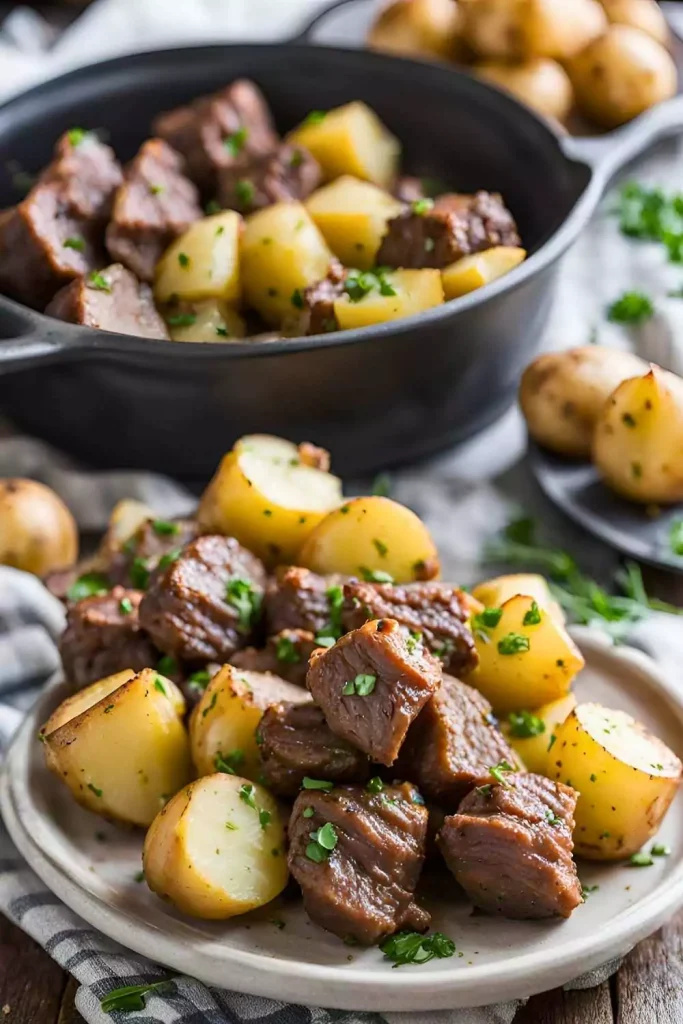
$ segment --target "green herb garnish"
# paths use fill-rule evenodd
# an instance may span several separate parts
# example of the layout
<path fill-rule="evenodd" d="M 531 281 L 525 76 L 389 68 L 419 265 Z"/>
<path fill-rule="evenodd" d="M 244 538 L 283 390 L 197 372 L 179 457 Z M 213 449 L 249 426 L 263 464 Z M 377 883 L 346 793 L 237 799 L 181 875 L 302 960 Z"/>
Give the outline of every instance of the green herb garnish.
<path fill-rule="evenodd" d="M 380 948 L 386 960 L 392 961 L 394 968 L 410 964 L 416 965 L 426 963 L 436 958 L 448 958 L 454 955 L 456 948 L 452 940 L 439 931 L 426 936 L 416 932 L 403 931 L 395 934 L 380 944 Z"/>
<path fill-rule="evenodd" d="M 279 636 L 276 640 L 276 654 L 277 660 L 285 664 L 298 664 L 301 660 L 301 654 L 296 645 L 291 638 L 284 636 Z"/>
<path fill-rule="evenodd" d="M 651 298 L 640 292 L 633 291 L 624 293 L 620 298 L 610 305 L 607 311 L 607 317 L 610 322 L 628 324 L 639 324 L 652 317 L 654 313 L 654 308 Z"/>
<path fill-rule="evenodd" d="M 178 664 L 175 658 L 169 655 L 163 655 L 156 664 L 156 670 L 165 676 L 172 676 L 178 672 Z"/>
<path fill-rule="evenodd" d="M 183 252 L 178 253 L 178 262 L 182 269 L 187 269 L 189 266 L 191 261 L 189 256 Z"/>
<path fill-rule="evenodd" d="M 100 1005 L 103 1012 L 122 1011 L 127 1012 L 145 1009 L 147 996 L 156 992 L 160 994 L 167 994 L 174 989 L 170 979 L 158 982 L 131 986 L 124 986 L 114 989 L 101 999 Z"/>
<path fill-rule="evenodd" d="M 377 496 L 388 497 L 391 492 L 391 477 L 386 473 L 380 473 L 374 479 L 371 491 L 372 495 Z"/>
<path fill-rule="evenodd" d="M 97 798 L 101 798 L 103 795 L 103 790 L 97 787 L 91 783 L 88 783 L 87 787 Z"/>
<path fill-rule="evenodd" d="M 530 738 L 544 733 L 546 728 L 544 721 L 539 717 L 526 710 L 519 710 L 521 711 L 511 712 L 508 718 L 510 735 L 521 738 Z"/>
<path fill-rule="evenodd" d="M 322 122 L 326 116 L 326 112 L 321 110 L 311 110 L 306 116 L 301 125 L 316 125 Z"/>
<path fill-rule="evenodd" d="M 223 143 L 230 156 L 237 157 L 242 150 L 248 138 L 249 132 L 247 126 L 241 126 L 238 130 L 224 139 Z"/>
<path fill-rule="evenodd" d="M 432 210 L 434 204 L 434 200 L 426 197 L 415 200 L 412 202 L 411 207 L 412 211 L 419 216 L 423 216 Z"/>
<path fill-rule="evenodd" d="M 302 289 L 295 289 L 291 296 L 291 304 L 299 309 L 303 309 L 305 305 L 305 302 L 303 294 Z"/>
<path fill-rule="evenodd" d="M 256 809 L 255 796 L 255 787 L 251 784 L 244 783 L 240 788 L 239 793 L 240 799 L 251 808 Z"/>
<path fill-rule="evenodd" d="M 506 760 L 502 760 L 496 765 L 489 768 L 489 773 L 495 780 L 499 784 L 506 788 L 511 787 L 504 777 L 506 773 L 511 773 L 515 771 L 515 768 Z"/>
<path fill-rule="evenodd" d="M 520 634 L 510 632 L 498 642 L 497 647 L 500 654 L 505 655 L 513 655 L 530 651 L 530 642 L 528 638 Z"/>
<path fill-rule="evenodd" d="M 669 534 L 670 547 L 673 553 L 679 556 L 683 556 L 683 519 L 676 519 L 671 524 Z"/>
<path fill-rule="evenodd" d="M 235 196 L 240 205 L 244 207 L 248 206 L 253 201 L 255 194 L 255 187 L 249 179 L 240 179 L 236 182 L 234 190 Z"/>
<path fill-rule="evenodd" d="M 394 584 L 394 578 L 388 573 L 381 570 L 373 570 L 363 566 L 360 566 L 360 573 L 364 581 L 373 583 L 384 584 Z"/>
<path fill-rule="evenodd" d="M 157 519 L 152 522 L 152 528 L 155 533 L 160 536 L 172 536 L 177 535 L 180 531 L 180 525 L 169 520 Z"/>
<path fill-rule="evenodd" d="M 332 823 L 328 822 L 310 834 L 310 841 L 306 848 L 305 852 L 307 857 L 317 863 L 320 863 L 328 859 L 330 853 L 337 846 L 338 840 L 338 835 L 335 827 Z"/>
<path fill-rule="evenodd" d="M 328 791 L 333 788 L 333 782 L 324 780 L 318 780 L 308 777 L 304 777 L 302 781 L 302 788 L 308 790 L 315 790 Z"/>
<path fill-rule="evenodd" d="M 373 776 L 368 782 L 365 787 L 368 792 L 375 794 L 380 793 L 384 788 L 384 784 L 382 780 L 379 776 Z"/>
<path fill-rule="evenodd" d="M 353 695 L 366 696 L 372 693 L 375 687 L 377 678 L 375 675 L 367 674 L 358 674 L 353 681 L 346 681 L 342 689 L 342 694 L 347 695 Z"/>
<path fill-rule="evenodd" d="M 493 629 L 497 627 L 501 619 L 503 612 L 501 608 L 485 608 L 482 612 L 477 614 L 473 617 L 472 624 L 474 628 L 483 629 Z"/>
<path fill-rule="evenodd" d="M 651 855 L 645 852 L 641 851 L 631 855 L 628 862 L 630 866 L 640 867 L 651 866 L 654 862 Z"/>
<path fill-rule="evenodd" d="M 188 683 L 191 688 L 203 693 L 211 679 L 211 673 L 207 670 L 198 670 L 189 676 Z"/>
<path fill-rule="evenodd" d="M 654 844 L 650 850 L 650 855 L 658 857 L 666 857 L 670 855 L 672 851 L 670 847 L 664 844 Z"/>
<path fill-rule="evenodd" d="M 66 239 L 63 243 L 64 248 L 75 250 L 79 252 L 83 252 L 85 248 L 85 240 L 81 237 L 77 236 L 73 236 Z"/>
<path fill-rule="evenodd" d="M 540 624 L 541 620 L 541 613 L 537 603 L 534 599 L 532 602 L 531 608 L 525 613 L 523 620 L 523 625 L 526 626 Z"/>
<path fill-rule="evenodd" d="M 270 812 L 261 808 L 259 811 L 259 824 L 261 829 L 265 831 L 272 818 L 272 816 Z"/>
<path fill-rule="evenodd" d="M 261 594 L 257 592 L 249 581 L 242 578 L 236 577 L 228 582 L 226 590 L 226 601 L 235 608 L 238 614 L 239 631 L 248 632 L 258 619 L 261 607 Z"/>
<path fill-rule="evenodd" d="M 104 275 L 97 271 L 92 271 L 87 279 L 89 284 L 92 288 L 106 292 L 111 294 L 111 287 L 110 283 Z"/>
<path fill-rule="evenodd" d="M 240 749 L 236 749 L 224 755 L 220 753 L 216 755 L 214 762 L 214 766 L 217 772 L 234 775 L 238 774 L 239 768 L 243 765 L 245 758 L 244 752 Z"/>
<path fill-rule="evenodd" d="M 69 601 L 77 602 L 88 597 L 99 596 L 108 593 L 110 584 L 106 576 L 100 573 L 92 572 L 80 576 L 67 590 L 66 595 Z"/>
<path fill-rule="evenodd" d="M 181 313 L 167 316 L 167 322 L 170 326 L 185 327 L 194 325 L 197 319 L 197 315 L 192 313 Z"/>
<path fill-rule="evenodd" d="M 67 137 L 69 142 L 72 147 L 77 147 L 83 142 L 90 133 L 84 129 L 79 127 L 75 127 L 67 131 Z"/>
<path fill-rule="evenodd" d="M 154 687 L 157 691 L 162 693 L 164 696 L 168 696 L 166 690 L 161 680 L 157 675 L 154 682 Z"/>

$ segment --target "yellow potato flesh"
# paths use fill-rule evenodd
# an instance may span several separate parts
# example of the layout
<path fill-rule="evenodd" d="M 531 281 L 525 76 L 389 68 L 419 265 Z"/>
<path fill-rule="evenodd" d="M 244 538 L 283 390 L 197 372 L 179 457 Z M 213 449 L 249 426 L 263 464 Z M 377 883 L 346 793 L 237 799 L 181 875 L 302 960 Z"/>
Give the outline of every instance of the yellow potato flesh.
<path fill-rule="evenodd" d="M 52 714 L 40 731 L 44 736 L 49 734 L 84 712 L 135 676 L 135 671 L 128 669 L 102 679 L 93 683 L 64 700 Z"/>
<path fill-rule="evenodd" d="M 398 583 L 437 577 L 439 572 L 438 554 L 432 538 L 426 526 L 411 510 L 386 497 L 372 496 L 350 500 L 326 516 L 311 533 L 298 553 L 297 563 L 323 575 L 334 573 L 359 576 L 366 569 L 386 572 Z"/>
<path fill-rule="evenodd" d="M 440 271 L 446 301 L 454 299 L 477 289 L 504 275 L 521 263 L 526 258 L 526 251 L 522 248 L 510 246 L 497 246 L 480 253 L 476 253 L 463 257 Z"/>
<path fill-rule="evenodd" d="M 48 487 L 36 481 L 25 479 L 12 478 L 0 481 L 0 564 L 8 565 L 41 576 L 56 570 L 68 568 L 76 562 L 78 555 L 78 530 L 71 512 L 58 496 Z"/>
<path fill-rule="evenodd" d="M 575 815 L 576 826 L 574 834 L 576 855 L 597 860 L 620 860 L 637 851 L 656 832 L 678 788 L 683 767 L 677 756 L 662 742 L 624 712 L 611 710 L 594 703 L 579 705 L 555 731 L 556 739 L 549 753 L 550 777 L 572 786 L 580 792 Z"/>
<path fill-rule="evenodd" d="M 517 595 L 522 595 L 530 597 L 536 600 L 539 606 L 549 611 L 557 621 L 564 624 L 565 616 L 560 606 L 553 598 L 547 581 L 543 576 L 536 574 L 511 574 L 498 577 L 479 583 L 472 590 L 472 595 L 486 607 L 499 607 L 509 599 Z"/>
<path fill-rule="evenodd" d="M 165 303 L 175 298 L 191 302 L 214 298 L 235 304 L 240 298 L 239 240 L 242 228 L 242 219 L 238 213 L 228 210 L 195 222 L 166 251 L 157 265 L 155 277 L 154 294 L 158 303 Z"/>
<path fill-rule="evenodd" d="M 130 499 L 123 499 L 116 504 L 110 516 L 108 527 L 97 554 L 107 563 L 111 556 L 120 551 L 126 541 L 130 539 L 147 520 L 154 519 L 155 515 L 153 510 L 142 502 Z"/>
<path fill-rule="evenodd" d="M 433 269 L 420 270 L 397 270 L 388 272 L 384 275 L 384 279 L 394 291 L 395 295 L 383 295 L 379 289 L 374 288 L 363 296 L 359 301 L 352 301 L 347 294 L 334 301 L 334 312 L 341 330 L 364 327 L 409 316 L 444 303 L 444 294 L 440 272 Z"/>
<path fill-rule="evenodd" d="M 549 748 L 557 726 L 564 722 L 576 705 L 576 698 L 572 692 L 568 695 L 534 710 L 532 714 L 543 722 L 544 728 L 538 735 L 526 737 L 516 736 L 508 719 L 501 722 L 501 730 L 512 747 L 521 758 L 528 771 L 543 775 L 551 774 L 553 762 Z"/>
<path fill-rule="evenodd" d="M 213 774 L 186 786 L 157 816 L 146 837 L 143 855 L 145 878 L 150 888 L 186 914 L 205 919 L 227 919 L 268 903 L 284 889 L 288 879 L 283 821 L 276 801 L 265 789 L 236 776 Z"/>
<path fill-rule="evenodd" d="M 181 342 L 222 342 L 243 339 L 246 334 L 246 325 L 241 316 L 226 303 L 216 299 L 192 304 L 190 316 L 195 318 L 191 323 L 174 323 L 172 313 L 167 318 L 171 340 Z"/>
<path fill-rule="evenodd" d="M 387 221 L 401 213 L 403 205 L 387 192 L 368 182 L 349 176 L 344 176 L 313 193 L 305 202 L 307 209 L 335 256 L 347 266 L 368 269 L 374 265 L 377 252 L 387 228 Z"/>

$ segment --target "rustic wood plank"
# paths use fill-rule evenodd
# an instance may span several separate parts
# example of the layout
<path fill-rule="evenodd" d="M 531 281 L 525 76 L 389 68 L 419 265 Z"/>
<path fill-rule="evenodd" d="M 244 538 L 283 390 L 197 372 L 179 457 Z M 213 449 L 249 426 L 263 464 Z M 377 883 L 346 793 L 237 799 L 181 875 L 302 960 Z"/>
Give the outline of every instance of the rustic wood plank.
<path fill-rule="evenodd" d="M 556 990 L 533 997 L 518 1013 L 514 1020 L 514 1024 L 615 1024 L 608 981 L 595 988 L 581 991 L 570 991 Z"/>
<path fill-rule="evenodd" d="M 0 1023 L 10 1024 L 56 1024 L 66 977 L 61 969 L 31 938 L 0 915 Z"/>
<path fill-rule="evenodd" d="M 660 931 L 638 945 L 627 958 L 616 978 L 615 987 L 617 1006 L 617 1024 L 679 1024 L 683 1019 L 683 912 L 679 914 Z"/>
<path fill-rule="evenodd" d="M 76 1009 L 74 1002 L 76 993 L 78 989 L 78 983 L 70 976 L 68 976 L 62 998 L 57 1024 L 85 1024 L 84 1020 Z"/>

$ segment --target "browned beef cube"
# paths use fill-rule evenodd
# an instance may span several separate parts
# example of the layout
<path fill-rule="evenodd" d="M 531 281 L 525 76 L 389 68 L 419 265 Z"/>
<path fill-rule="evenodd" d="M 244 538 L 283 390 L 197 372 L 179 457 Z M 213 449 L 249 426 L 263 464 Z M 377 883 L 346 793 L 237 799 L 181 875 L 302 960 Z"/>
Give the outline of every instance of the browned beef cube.
<path fill-rule="evenodd" d="M 60 289 L 46 308 L 45 313 L 61 320 L 118 333 L 151 338 L 168 339 L 166 327 L 155 307 L 151 291 L 147 285 L 141 284 L 131 272 L 119 264 L 114 264 L 101 270 L 92 272 L 86 277 L 81 277 Z"/>
<path fill-rule="evenodd" d="M 147 588 L 151 574 L 159 565 L 163 558 L 170 564 L 185 546 L 196 538 L 200 532 L 196 520 L 169 520 L 157 518 L 144 521 L 135 532 L 112 557 L 107 573 L 113 581 L 124 585 L 136 587 L 143 590 Z"/>
<path fill-rule="evenodd" d="M 234 82 L 215 94 L 199 98 L 190 104 L 159 116 L 153 124 L 154 134 L 164 139 L 185 157 L 189 175 L 199 187 L 209 193 L 215 194 L 218 170 L 231 166 L 243 154 L 265 154 L 276 148 L 279 142 L 265 98 L 253 82 L 242 79 Z"/>
<path fill-rule="evenodd" d="M 317 162 L 306 149 L 283 143 L 271 152 L 259 155 L 245 154 L 231 165 L 220 169 L 218 176 L 218 200 L 221 206 L 247 213 L 280 202 L 304 199 L 317 188 L 321 180 L 321 171 Z"/>
<path fill-rule="evenodd" d="M 127 669 L 138 671 L 156 664 L 159 656 L 140 626 L 138 612 L 142 593 L 115 586 L 110 593 L 86 598 L 68 607 L 66 628 L 60 640 L 59 649 L 66 678 L 73 685 L 79 688 L 112 674 Z"/>
<path fill-rule="evenodd" d="M 572 836 L 577 795 L 573 789 L 535 774 L 507 776 L 505 786 L 486 779 L 463 800 L 457 814 L 447 817 L 439 837 L 439 844 L 449 868 L 470 899 L 481 909 L 510 918 L 529 918 L 568 917 L 582 901 L 582 893 L 572 856 L 573 844 Z"/>
<path fill-rule="evenodd" d="M 183 160 L 173 149 L 160 139 L 149 139 L 144 143 L 136 157 L 126 169 L 124 182 L 116 192 L 111 219 L 106 234 L 106 245 L 111 256 L 132 271 L 141 281 L 152 282 L 156 264 L 169 244 L 202 215 L 197 188 L 183 173 Z"/>
<path fill-rule="evenodd" d="M 342 618 L 345 629 L 355 629 L 368 619 L 393 618 L 409 631 L 418 642 L 424 642 L 428 649 L 441 661 L 445 671 L 458 675 L 471 671 L 479 663 L 473 637 L 466 624 L 469 614 L 467 595 L 456 587 L 438 582 L 417 583 L 404 585 L 376 584 L 352 581 L 344 585 L 344 606 Z"/>
<path fill-rule="evenodd" d="M 326 630 L 332 622 L 338 635 L 341 631 L 341 607 L 343 599 L 342 583 L 344 577 L 337 576 L 323 577 L 301 567 L 278 567 L 274 578 L 269 581 L 265 598 L 265 613 L 269 633 L 274 634 L 286 629 L 300 629 L 316 635 Z"/>
<path fill-rule="evenodd" d="M 53 160 L 41 176 L 41 181 L 59 184 L 62 201 L 74 216 L 105 223 L 110 213 L 115 192 L 122 180 L 122 172 L 113 150 L 99 140 L 95 133 L 72 129 L 61 137 L 56 144 Z"/>
<path fill-rule="evenodd" d="M 314 922 L 342 938 L 369 945 L 403 928 L 423 931 L 429 926 L 430 916 L 414 902 L 414 893 L 424 861 L 428 814 L 416 789 L 407 784 L 384 787 L 380 792 L 371 792 L 359 786 L 337 787 L 328 792 L 303 790 L 295 802 L 289 826 L 289 869 L 302 889 L 305 909 Z M 323 828 L 323 845 L 315 840 Z"/>
<path fill-rule="evenodd" d="M 411 638 L 394 619 L 372 620 L 342 637 L 333 647 L 314 651 L 310 658 L 307 684 L 315 701 L 323 710 L 329 726 L 335 733 L 365 752 L 374 761 L 389 766 L 395 761 L 410 725 L 440 685 L 442 673 L 440 664 L 422 645 L 411 643 Z"/>
<path fill-rule="evenodd" d="M 314 704 L 298 704 L 283 703 L 269 707 L 257 728 L 257 739 L 260 749 L 263 776 L 268 787 L 278 795 L 292 797 L 296 796 L 305 777 L 334 782 L 365 782 L 369 777 L 370 765 L 367 757 L 331 731 L 326 723 L 322 710 Z"/>
<path fill-rule="evenodd" d="M 244 669 L 261 672 L 271 672 L 298 686 L 305 687 L 309 659 L 311 654 L 318 646 L 312 633 L 302 630 L 286 629 L 269 637 L 264 648 L 248 647 L 237 652 L 231 659 L 231 664 Z"/>
<path fill-rule="evenodd" d="M 460 801 L 489 769 L 504 761 L 515 767 L 517 763 L 515 755 L 498 729 L 489 704 L 480 692 L 452 677 L 444 675 L 441 687 L 426 705 L 416 721 L 411 727 L 402 749 L 397 771 L 402 777 L 410 779 L 419 785 L 426 798 L 435 802 L 451 812 L 456 809 Z"/>
<path fill-rule="evenodd" d="M 339 325 L 334 310 L 334 301 L 343 294 L 348 271 L 338 260 L 332 259 L 326 277 L 300 292 L 295 292 L 292 298 L 293 308 L 291 316 L 286 320 L 285 329 L 289 335 L 297 336 L 314 335 L 328 333 L 338 330 Z"/>
<path fill-rule="evenodd" d="M 432 204 L 430 200 L 418 200 L 406 211 L 389 221 L 388 228 L 377 255 L 377 265 L 408 268 L 442 268 L 466 255 L 500 245 L 519 245 L 520 240 L 513 217 L 498 194 L 481 191 L 473 195 L 447 194 L 439 197 Z"/>
<path fill-rule="evenodd" d="M 258 621 L 266 577 L 265 569 L 259 559 L 232 538 L 206 534 L 190 543 L 168 567 L 159 566 L 140 605 L 140 621 L 161 651 L 176 658 L 190 662 L 227 661 L 237 649 L 247 644 Z"/>

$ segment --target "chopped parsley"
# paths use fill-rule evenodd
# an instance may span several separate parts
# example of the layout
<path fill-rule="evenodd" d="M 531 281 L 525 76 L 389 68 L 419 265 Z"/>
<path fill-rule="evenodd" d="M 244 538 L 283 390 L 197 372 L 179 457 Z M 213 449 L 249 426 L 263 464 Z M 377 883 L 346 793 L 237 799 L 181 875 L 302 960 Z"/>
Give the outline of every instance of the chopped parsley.
<path fill-rule="evenodd" d="M 188 682 L 191 688 L 203 692 L 206 688 L 211 679 L 211 673 L 207 670 L 198 670 L 190 675 Z"/>
<path fill-rule="evenodd" d="M 402 931 L 395 934 L 380 944 L 380 948 L 386 960 L 392 961 L 395 968 L 410 964 L 417 965 L 426 963 L 436 958 L 448 958 L 454 955 L 456 948 L 452 940 L 440 932 L 435 932 L 430 935 L 425 935 L 415 932 Z"/>
<path fill-rule="evenodd" d="M 366 674 L 358 674 L 353 681 L 348 681 L 343 684 L 342 691 L 342 695 L 351 695 L 366 696 L 372 693 L 375 687 L 377 679 L 376 675 Z"/>
<path fill-rule="evenodd" d="M 167 696 L 167 693 L 162 681 L 157 675 L 154 682 L 154 688 L 165 696 Z"/>
<path fill-rule="evenodd" d="M 77 147 L 83 142 L 90 133 L 84 129 L 79 127 L 75 127 L 67 131 L 67 137 L 69 142 L 72 147 Z"/>
<path fill-rule="evenodd" d="M 314 808 L 310 806 L 307 806 L 302 813 L 302 816 L 307 819 L 313 817 L 315 813 Z"/>
<path fill-rule="evenodd" d="M 483 611 L 475 615 L 472 622 L 474 628 L 485 629 L 493 629 L 497 627 L 501 619 L 503 613 L 502 608 L 485 608 Z"/>
<path fill-rule="evenodd" d="M 216 326 L 215 331 L 216 335 L 220 337 L 229 337 L 229 332 L 226 326 Z"/>
<path fill-rule="evenodd" d="M 180 556 L 181 552 L 181 548 L 175 548 L 165 554 L 159 559 L 158 566 L 162 569 L 168 569 Z"/>
<path fill-rule="evenodd" d="M 88 783 L 87 787 L 97 798 L 101 798 L 103 795 L 103 790 L 97 787 L 91 783 Z"/>
<path fill-rule="evenodd" d="M 651 299 L 643 293 L 635 291 L 625 293 L 617 300 L 610 305 L 607 311 L 607 317 L 610 322 L 628 324 L 639 324 L 651 318 L 654 313 L 654 307 Z"/>
<path fill-rule="evenodd" d="M 259 824 L 261 828 L 264 832 L 271 821 L 272 817 L 270 812 L 261 808 L 259 811 Z"/>
<path fill-rule="evenodd" d="M 368 792 L 375 794 L 382 792 L 384 788 L 384 784 L 382 780 L 379 776 L 373 776 L 368 782 L 365 787 Z"/>
<path fill-rule="evenodd" d="M 670 847 L 664 844 L 654 844 L 650 850 L 650 855 L 657 857 L 666 857 L 670 855 L 672 851 Z"/>
<path fill-rule="evenodd" d="M 335 827 L 332 823 L 328 822 L 310 834 L 310 841 L 307 846 L 305 852 L 307 857 L 316 863 L 320 863 L 328 859 L 330 852 L 336 848 L 338 841 L 338 835 Z"/>
<path fill-rule="evenodd" d="M 149 190 L 152 195 L 158 195 L 164 192 L 164 186 L 159 184 L 151 184 Z"/>
<path fill-rule="evenodd" d="M 156 664 L 156 670 L 165 676 L 171 676 L 178 672 L 178 664 L 175 658 L 169 655 L 163 655 Z"/>
<path fill-rule="evenodd" d="M 302 290 L 297 288 L 293 292 L 290 300 L 292 305 L 299 309 L 304 309 L 305 303 Z"/>
<path fill-rule="evenodd" d="M 296 168 L 302 165 L 304 158 L 302 151 L 299 149 L 295 149 L 292 154 L 290 158 L 289 163 L 290 167 Z"/>
<path fill-rule="evenodd" d="M 375 537 L 372 541 L 373 545 L 378 552 L 379 556 L 383 558 L 387 556 L 389 550 L 386 544 L 381 540 Z"/>
<path fill-rule="evenodd" d="M 666 194 L 660 188 L 649 189 L 631 181 L 622 187 L 620 194 L 620 200 L 617 212 L 622 233 L 632 238 L 659 242 L 665 249 L 671 262 L 679 263 L 683 261 L 683 197 L 680 193 Z"/>
<path fill-rule="evenodd" d="M 523 626 L 538 625 L 541 621 L 541 613 L 537 602 L 533 599 L 531 607 L 525 614 L 523 620 Z"/>
<path fill-rule="evenodd" d="M 498 652 L 502 655 L 513 655 L 521 653 L 528 652 L 530 648 L 530 642 L 528 638 L 520 634 L 510 632 L 498 642 L 497 646 Z"/>
<path fill-rule="evenodd" d="M 107 278 L 101 273 L 97 271 L 92 271 L 87 278 L 89 284 L 92 288 L 106 292 L 111 294 L 111 285 Z"/>
<path fill-rule="evenodd" d="M 416 200 L 411 204 L 411 208 L 414 213 L 420 216 L 424 216 L 431 211 L 434 205 L 434 199 L 426 198 L 420 198 Z"/>
<path fill-rule="evenodd" d="M 322 780 L 318 780 L 305 776 L 302 781 L 302 788 L 308 790 L 315 790 L 328 791 L 333 788 L 333 783 L 330 781 Z"/>
<path fill-rule="evenodd" d="M 160 536 L 176 536 L 180 531 L 180 527 L 178 524 L 168 520 L 161 519 L 157 519 L 152 522 L 152 528 L 155 533 Z"/>
<path fill-rule="evenodd" d="M 247 126 L 241 126 L 237 131 L 226 137 L 223 141 L 224 146 L 231 156 L 237 157 L 243 149 L 248 137 L 249 132 Z"/>
<path fill-rule="evenodd" d="M 391 492 L 391 477 L 386 473 L 380 473 L 375 478 L 372 485 L 371 494 L 374 496 L 388 497 Z"/>
<path fill-rule="evenodd" d="M 190 258 L 185 252 L 180 252 L 178 255 L 178 262 L 182 269 L 186 269 L 190 266 Z"/>
<path fill-rule="evenodd" d="M 497 765 L 489 768 L 489 773 L 499 785 L 500 785 L 508 789 L 510 784 L 505 780 L 505 774 L 514 772 L 515 768 L 506 760 L 502 759 Z"/>
<path fill-rule="evenodd" d="M 683 556 L 683 518 L 677 519 L 672 522 L 669 533 L 669 540 L 671 549 L 674 554 L 679 556 Z"/>
<path fill-rule="evenodd" d="M 328 588 L 326 592 L 329 611 L 329 623 L 316 635 L 315 640 L 320 646 L 331 647 L 336 640 L 341 636 L 343 632 L 341 618 L 344 599 L 342 586 L 335 585 Z"/>
<path fill-rule="evenodd" d="M 236 182 L 234 190 L 235 196 L 240 205 L 244 207 L 248 206 L 253 201 L 255 194 L 255 187 L 251 181 L 246 179 L 240 179 Z"/>
<path fill-rule="evenodd" d="M 528 738 L 540 735 L 545 732 L 546 728 L 545 723 L 543 719 L 526 710 L 521 710 L 509 713 L 509 731 L 511 736 L 522 738 Z"/>
<path fill-rule="evenodd" d="M 238 614 L 239 629 L 243 632 L 248 632 L 258 619 L 261 607 L 261 595 L 255 590 L 250 582 L 242 578 L 236 577 L 228 582 L 226 590 L 226 601 L 235 608 Z"/>
<path fill-rule="evenodd" d="M 217 693 L 214 692 L 212 696 L 211 700 L 208 706 L 202 710 L 202 717 L 205 718 L 208 714 L 211 711 L 215 708 L 217 701 Z"/>
<path fill-rule="evenodd" d="M 372 291 L 378 291 L 381 296 L 394 296 L 398 293 L 387 278 L 387 269 L 377 267 L 375 271 L 362 271 L 355 269 L 349 270 L 344 286 L 344 291 L 351 302 L 359 302 Z"/>
<path fill-rule="evenodd" d="M 545 816 L 546 820 L 549 824 L 554 826 L 563 824 L 563 820 L 560 816 L 556 815 L 554 811 L 550 808 L 546 808 L 545 812 Z"/>
<path fill-rule="evenodd" d="M 304 125 L 310 126 L 319 124 L 326 118 L 326 112 L 321 110 L 312 110 L 307 115 L 302 123 Z"/>
<path fill-rule="evenodd" d="M 121 1011 L 126 1012 L 144 1010 L 146 1005 L 146 997 L 152 993 L 169 994 L 174 988 L 170 979 L 158 982 L 131 986 L 123 986 L 114 989 L 101 999 L 100 1005 L 103 1012 L 108 1013 L 115 1011 Z"/>
<path fill-rule="evenodd" d="M 67 237 L 63 243 L 63 248 L 75 250 L 79 252 L 83 252 L 85 248 L 85 240 L 81 237 L 77 236 Z"/>
<path fill-rule="evenodd" d="M 88 597 L 99 596 L 108 593 L 110 585 L 107 577 L 100 573 L 92 572 L 80 576 L 67 590 L 66 595 L 69 601 L 77 602 Z"/>
<path fill-rule="evenodd" d="M 279 636 L 276 640 L 276 654 L 277 660 L 285 664 L 298 664 L 301 660 L 301 654 L 296 645 L 289 636 Z"/>
<path fill-rule="evenodd" d="M 240 799 L 251 808 L 256 809 L 255 796 L 255 787 L 251 784 L 244 783 L 240 788 L 239 793 Z"/>
<path fill-rule="evenodd" d="M 185 327 L 191 326 L 195 324 L 197 319 L 197 315 L 193 313 L 180 313 L 167 316 L 167 322 L 170 326 Z"/>
<path fill-rule="evenodd" d="M 236 749 L 224 755 L 220 753 L 217 754 L 214 761 L 214 767 L 217 772 L 234 775 L 238 774 L 238 769 L 243 765 L 245 758 L 244 752 L 240 749 Z"/>
<path fill-rule="evenodd" d="M 640 867 L 651 866 L 654 862 L 651 855 L 643 851 L 641 851 L 631 855 L 628 862 L 629 866 Z"/>
<path fill-rule="evenodd" d="M 582 883 L 581 886 L 581 893 L 584 898 L 584 903 L 586 897 L 591 894 L 599 890 L 599 885 L 586 885 Z"/>
<path fill-rule="evenodd" d="M 206 203 L 205 210 L 206 215 L 211 216 L 220 213 L 222 209 L 221 205 L 214 199 L 213 199 Z"/>
<path fill-rule="evenodd" d="M 384 584 L 394 584 L 394 578 L 387 572 L 380 570 L 373 570 L 363 566 L 360 566 L 360 573 L 364 581 L 373 583 Z"/>

